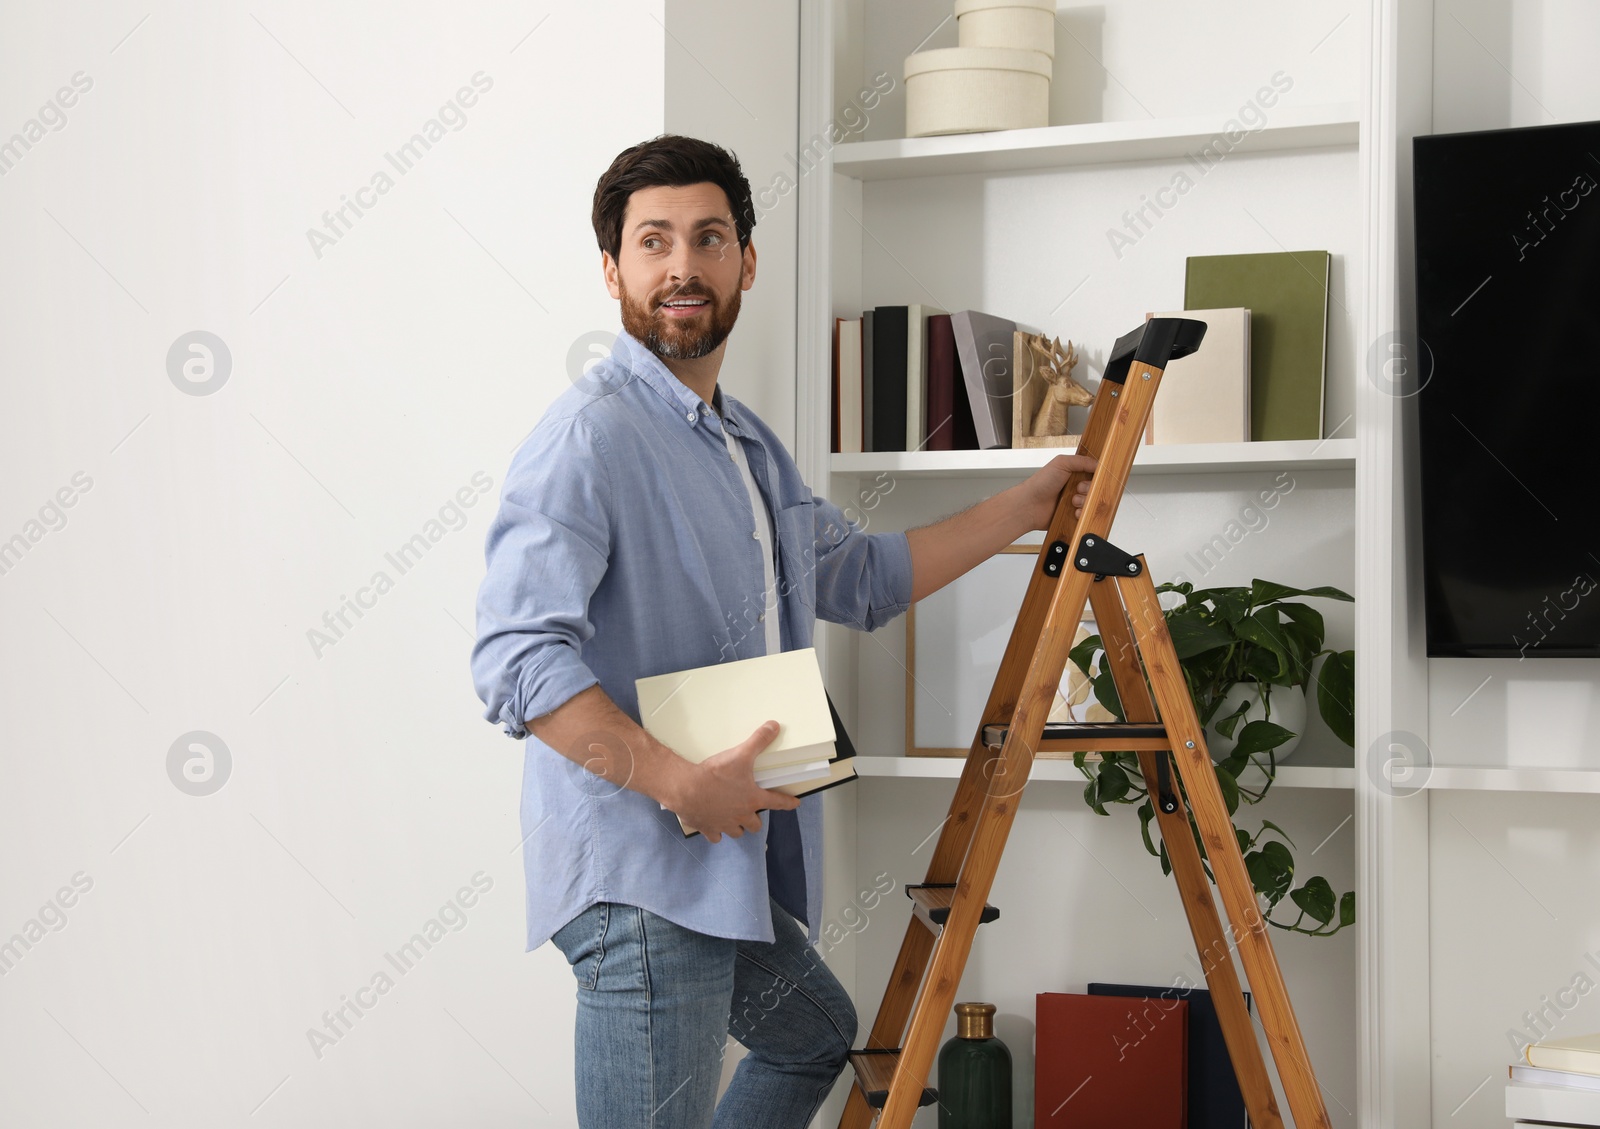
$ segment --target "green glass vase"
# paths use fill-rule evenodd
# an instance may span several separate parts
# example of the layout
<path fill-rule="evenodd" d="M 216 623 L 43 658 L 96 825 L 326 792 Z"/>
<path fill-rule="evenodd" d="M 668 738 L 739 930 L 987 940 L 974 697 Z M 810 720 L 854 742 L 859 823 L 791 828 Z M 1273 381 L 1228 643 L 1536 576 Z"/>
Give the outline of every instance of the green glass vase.
<path fill-rule="evenodd" d="M 938 1129 L 1012 1129 L 1012 1062 L 1009 1050 L 993 1033 L 994 1004 L 982 1003 L 959 1003 L 955 1005 L 958 1033 L 942 1047 L 938 1060 Z"/>

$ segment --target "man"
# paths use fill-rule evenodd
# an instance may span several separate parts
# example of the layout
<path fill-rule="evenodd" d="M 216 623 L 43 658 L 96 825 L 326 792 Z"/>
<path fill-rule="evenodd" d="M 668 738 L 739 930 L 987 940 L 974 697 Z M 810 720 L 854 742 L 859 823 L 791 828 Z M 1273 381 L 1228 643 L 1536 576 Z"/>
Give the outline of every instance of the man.
<path fill-rule="evenodd" d="M 611 356 L 557 398 L 513 457 L 487 543 L 471 669 L 488 718 L 526 742 L 522 809 L 530 950 L 552 938 L 570 962 L 579 985 L 575 1043 L 579 1125 L 596 1127 L 806 1126 L 833 1085 L 857 1032 L 851 1000 L 811 948 L 821 928 L 821 796 L 798 799 L 756 786 L 751 765 L 778 732 L 770 721 L 744 741 L 697 766 L 656 741 L 639 726 L 635 678 L 810 646 L 816 617 L 872 631 L 1029 531 L 1046 528 L 1071 470 L 1092 468 L 1089 458 L 1059 456 L 1025 482 L 936 525 L 908 532 L 865 533 L 808 488 L 775 433 L 717 384 L 727 339 L 756 271 L 751 190 L 733 155 L 705 141 L 666 135 L 623 151 L 597 183 L 592 214 L 607 290 L 620 302 L 622 327 Z M 748 1049 L 720 1105 L 715 1098 L 728 1033 Z M 704 834 L 685 840 L 675 812 Z"/>

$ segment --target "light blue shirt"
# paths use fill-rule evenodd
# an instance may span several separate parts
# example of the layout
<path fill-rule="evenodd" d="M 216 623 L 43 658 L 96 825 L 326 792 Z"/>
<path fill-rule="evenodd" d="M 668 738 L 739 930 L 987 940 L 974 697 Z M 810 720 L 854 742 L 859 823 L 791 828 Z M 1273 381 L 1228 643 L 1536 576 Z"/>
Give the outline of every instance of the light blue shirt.
<path fill-rule="evenodd" d="M 822 796 L 807 796 L 795 812 L 767 812 L 760 831 L 710 844 L 702 835 L 685 839 L 674 815 L 648 796 L 610 784 L 538 740 L 524 726 L 597 682 L 622 712 L 639 721 L 635 678 L 767 654 L 768 568 L 774 572 L 782 651 L 811 647 L 816 617 L 872 631 L 908 609 L 912 592 L 911 550 L 904 532 L 866 533 L 807 487 L 776 434 L 747 407 L 716 389 L 721 418 L 638 342 L 623 332 L 611 355 L 556 399 L 513 456 L 486 539 L 486 573 L 479 590 L 471 670 L 488 719 L 525 744 L 521 813 L 530 951 L 595 901 L 638 905 L 690 929 L 731 939 L 773 940 L 768 894 L 807 925 L 814 943 L 821 925 Z M 737 440 L 776 531 L 777 560 L 763 566 L 763 525 L 725 436 Z"/>

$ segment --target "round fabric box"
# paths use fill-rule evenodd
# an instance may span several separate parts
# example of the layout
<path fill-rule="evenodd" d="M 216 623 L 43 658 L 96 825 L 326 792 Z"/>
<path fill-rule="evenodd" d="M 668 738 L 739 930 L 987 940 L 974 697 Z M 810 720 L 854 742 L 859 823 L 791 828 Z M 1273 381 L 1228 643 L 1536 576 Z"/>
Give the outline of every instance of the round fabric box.
<path fill-rule="evenodd" d="M 955 0 L 954 11 L 958 19 L 958 42 L 961 47 L 998 47 L 1038 51 L 1053 58 L 1055 43 L 1055 0 Z"/>
<path fill-rule="evenodd" d="M 1013 49 L 956 47 L 930 50 L 909 55 L 905 60 L 906 102 L 906 135 L 910 137 L 1048 126 L 1049 96 L 1052 60 L 1040 52 Z"/>

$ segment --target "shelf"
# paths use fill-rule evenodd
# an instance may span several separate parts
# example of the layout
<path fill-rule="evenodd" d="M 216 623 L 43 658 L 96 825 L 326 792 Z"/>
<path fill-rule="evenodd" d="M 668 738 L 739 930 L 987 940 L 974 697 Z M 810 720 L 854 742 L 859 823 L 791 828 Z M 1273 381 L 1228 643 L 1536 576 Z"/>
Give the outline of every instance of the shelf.
<path fill-rule="evenodd" d="M 1442 766 L 1433 766 L 1426 782 L 1428 790 L 1480 790 L 1484 791 L 1600 793 L 1600 769 Z"/>
<path fill-rule="evenodd" d="M 1141 445 L 1132 468 L 1132 474 L 1211 474 L 1271 469 L 1314 470 L 1346 470 L 1354 468 L 1356 445 L 1354 438 L 1244 443 Z M 932 478 L 953 477 L 1011 477 L 1043 466 L 1063 448 L 947 451 L 881 452 L 831 455 L 830 472 L 835 475 L 890 474 Z"/>
<path fill-rule="evenodd" d="M 1238 121 L 1219 115 L 1173 119 L 1095 123 L 921 138 L 906 138 L 840 144 L 833 149 L 833 171 L 864 181 L 979 172 L 996 172 L 1188 157 L 1199 163 L 1201 151 L 1217 142 L 1225 154 L 1352 146 L 1359 140 L 1358 106 L 1353 102 L 1303 108 L 1279 106 L 1269 111 L 1266 125 L 1229 146 L 1224 134 Z"/>
<path fill-rule="evenodd" d="M 866 778 L 908 778 L 953 779 L 959 777 L 965 762 L 961 757 L 858 756 L 854 762 L 859 777 Z M 1285 765 L 1278 768 L 1275 787 L 1298 788 L 1352 789 L 1355 783 L 1355 769 L 1347 767 Z M 1030 781 L 1063 781 L 1084 784 L 1085 776 L 1068 760 L 1036 760 L 1029 775 Z"/>

